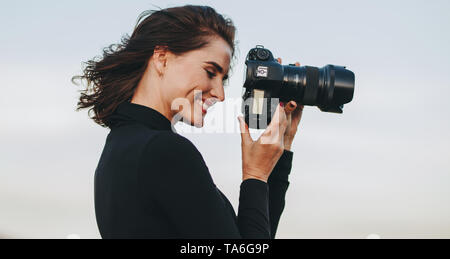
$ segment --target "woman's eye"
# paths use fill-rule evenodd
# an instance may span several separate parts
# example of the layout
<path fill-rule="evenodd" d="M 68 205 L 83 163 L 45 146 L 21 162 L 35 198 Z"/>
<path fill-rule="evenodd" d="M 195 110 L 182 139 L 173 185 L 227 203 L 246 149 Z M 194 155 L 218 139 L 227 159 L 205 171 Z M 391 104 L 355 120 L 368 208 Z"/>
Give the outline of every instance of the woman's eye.
<path fill-rule="evenodd" d="M 211 72 L 206 70 L 207 75 L 208 73 L 209 78 L 212 78 L 210 79 L 214 78 L 215 74 Z"/>
<path fill-rule="evenodd" d="M 209 78 L 212 79 L 216 76 L 216 74 L 207 70 L 205 70 Z M 227 75 L 223 80 L 223 82 L 224 86 L 228 85 L 229 81 L 229 79 Z"/>

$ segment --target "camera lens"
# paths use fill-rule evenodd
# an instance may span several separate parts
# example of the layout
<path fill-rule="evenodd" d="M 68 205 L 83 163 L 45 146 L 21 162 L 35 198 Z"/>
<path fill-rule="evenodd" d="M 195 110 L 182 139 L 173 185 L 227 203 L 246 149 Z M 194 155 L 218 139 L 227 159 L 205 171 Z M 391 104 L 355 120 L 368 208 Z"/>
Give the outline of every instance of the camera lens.
<path fill-rule="evenodd" d="M 293 99 L 305 105 L 316 106 L 323 111 L 327 112 L 342 113 L 343 104 L 349 103 L 353 98 L 355 77 L 353 72 L 341 66 L 328 65 L 322 68 L 312 67 L 308 66 L 300 67 L 284 66 L 284 76 L 282 90 L 280 94 L 281 100 L 286 101 Z"/>

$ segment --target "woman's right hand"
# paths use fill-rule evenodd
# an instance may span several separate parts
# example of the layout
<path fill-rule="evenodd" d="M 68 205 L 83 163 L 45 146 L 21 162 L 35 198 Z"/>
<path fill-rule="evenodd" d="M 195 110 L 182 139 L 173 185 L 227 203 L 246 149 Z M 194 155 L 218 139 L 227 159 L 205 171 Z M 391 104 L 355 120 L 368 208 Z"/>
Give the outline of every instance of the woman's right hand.
<path fill-rule="evenodd" d="M 248 127 L 242 116 L 237 117 L 240 123 L 242 156 L 242 166 L 243 180 L 250 179 L 257 179 L 266 182 L 279 159 L 283 153 L 284 149 L 284 136 L 287 126 L 287 122 L 285 108 L 280 105 L 278 105 L 271 122 L 264 132 L 256 142 L 251 138 Z"/>

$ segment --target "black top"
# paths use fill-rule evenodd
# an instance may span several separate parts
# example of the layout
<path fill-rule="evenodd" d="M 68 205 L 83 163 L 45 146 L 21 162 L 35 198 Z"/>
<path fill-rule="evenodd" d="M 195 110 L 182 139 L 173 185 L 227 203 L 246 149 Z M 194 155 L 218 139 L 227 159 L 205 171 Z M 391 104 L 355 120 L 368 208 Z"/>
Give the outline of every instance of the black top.
<path fill-rule="evenodd" d="M 237 217 L 231 203 L 216 186 L 200 153 L 189 140 L 173 131 L 170 121 L 157 111 L 145 106 L 124 102 L 117 109 L 112 117 L 113 123 L 95 173 L 95 209 L 98 227 L 103 238 L 190 238 L 215 239 L 228 238 L 232 239 L 243 238 L 265 239 L 274 238 L 279 220 L 285 204 L 285 194 L 289 184 L 288 177 L 291 168 L 292 152 L 285 151 L 271 175 L 267 183 L 254 179 L 244 180 L 240 187 L 239 207 Z"/>

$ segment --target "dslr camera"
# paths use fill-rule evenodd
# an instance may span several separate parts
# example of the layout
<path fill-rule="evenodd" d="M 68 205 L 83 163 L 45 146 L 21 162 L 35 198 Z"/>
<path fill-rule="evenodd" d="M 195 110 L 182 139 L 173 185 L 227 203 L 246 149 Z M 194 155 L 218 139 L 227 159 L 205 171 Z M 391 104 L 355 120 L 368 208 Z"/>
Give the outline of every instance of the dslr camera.
<path fill-rule="evenodd" d="M 309 66 L 304 66 L 298 67 L 292 64 L 286 65 L 279 64 L 274 58 L 272 52 L 260 45 L 250 50 L 246 58 L 246 70 L 244 74 L 244 90 L 242 106 L 242 112 L 249 128 L 260 129 L 264 129 L 268 126 L 275 111 L 280 101 L 286 103 L 293 100 L 299 105 L 317 106 L 322 112 L 343 113 L 343 105 L 353 100 L 355 77 L 353 72 L 342 66 L 331 65 L 327 65 L 321 68 Z"/>

